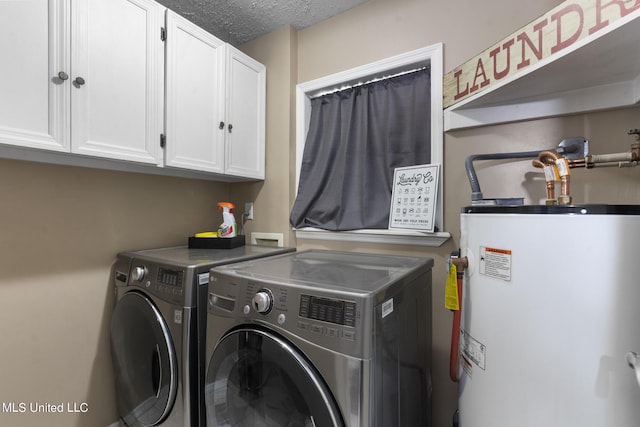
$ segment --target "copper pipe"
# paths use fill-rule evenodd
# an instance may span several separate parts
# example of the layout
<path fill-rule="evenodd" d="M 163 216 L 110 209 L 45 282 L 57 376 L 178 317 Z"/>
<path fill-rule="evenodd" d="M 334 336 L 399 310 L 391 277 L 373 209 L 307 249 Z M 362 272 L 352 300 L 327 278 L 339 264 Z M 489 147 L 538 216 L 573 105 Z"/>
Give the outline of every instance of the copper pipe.
<path fill-rule="evenodd" d="M 563 205 L 572 203 L 572 200 L 569 189 L 570 185 L 570 170 L 568 161 L 564 158 L 560 158 L 556 163 L 558 167 L 561 177 L 561 194 L 558 198 L 558 203 Z"/>
<path fill-rule="evenodd" d="M 570 168 L 587 167 L 587 163 L 585 158 L 579 158 L 577 159 L 568 159 L 569 165 Z"/>
<path fill-rule="evenodd" d="M 555 164 L 555 161 L 562 157 L 555 151 L 548 150 L 547 150 L 540 152 L 538 156 L 538 160 L 547 165 L 551 165 Z"/>
<path fill-rule="evenodd" d="M 452 258 L 452 263 L 456 266 L 456 270 L 459 275 L 463 275 L 464 274 L 464 270 L 469 266 L 468 262 L 468 258 L 466 256 L 464 257 L 456 258 Z"/>
<path fill-rule="evenodd" d="M 612 153 L 596 155 L 598 154 L 590 154 L 583 158 L 568 160 L 570 168 L 583 167 L 590 169 L 596 167 L 613 167 L 636 166 L 640 160 L 640 143 L 632 143 L 629 152 Z"/>
<path fill-rule="evenodd" d="M 554 181 L 547 181 L 546 184 L 547 199 L 546 203 L 549 204 L 555 204 L 555 185 Z"/>
<path fill-rule="evenodd" d="M 640 142 L 635 143 L 631 144 L 631 147 L 632 161 L 640 161 Z M 638 138 L 638 136 L 635 137 Z"/>
<path fill-rule="evenodd" d="M 547 165 L 556 167 L 556 161 L 564 158 L 560 154 L 554 151 L 550 150 L 546 150 L 541 152 L 538 157 L 538 160 Z M 571 198 L 569 195 L 569 178 L 568 174 L 561 176 L 561 193 L 557 200 L 561 204 L 567 204 L 571 203 Z M 546 203 L 551 203 L 549 197 Z"/>
<path fill-rule="evenodd" d="M 546 204 L 556 204 L 555 195 L 555 180 L 548 177 L 545 171 L 546 186 L 547 196 Z M 545 169 L 547 167 L 555 167 L 553 166 L 549 166 L 545 165 L 540 159 L 535 159 L 532 161 L 532 165 L 537 168 Z"/>
<path fill-rule="evenodd" d="M 567 175 L 561 177 L 561 195 L 568 195 L 569 193 L 569 187 L 570 177 Z"/>

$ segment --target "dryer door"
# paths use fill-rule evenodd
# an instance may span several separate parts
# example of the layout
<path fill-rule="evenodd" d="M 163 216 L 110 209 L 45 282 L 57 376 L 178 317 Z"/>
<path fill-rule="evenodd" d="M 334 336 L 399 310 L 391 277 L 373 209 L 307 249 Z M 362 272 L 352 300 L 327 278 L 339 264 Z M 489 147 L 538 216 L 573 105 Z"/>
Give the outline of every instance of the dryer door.
<path fill-rule="evenodd" d="M 270 331 L 252 328 L 234 330 L 226 334 L 219 342 L 214 351 L 208 366 L 205 389 L 207 420 L 207 427 L 264 427 L 268 426 L 311 427 L 343 427 L 344 425 L 334 398 L 317 371 L 293 345 Z"/>
<path fill-rule="evenodd" d="M 170 332 L 160 312 L 150 299 L 138 292 L 128 292 L 116 304 L 111 323 L 111 343 L 118 407 L 121 416 L 128 425 L 154 426 L 166 418 L 174 403 L 177 390 L 177 368 L 175 352 Z"/>

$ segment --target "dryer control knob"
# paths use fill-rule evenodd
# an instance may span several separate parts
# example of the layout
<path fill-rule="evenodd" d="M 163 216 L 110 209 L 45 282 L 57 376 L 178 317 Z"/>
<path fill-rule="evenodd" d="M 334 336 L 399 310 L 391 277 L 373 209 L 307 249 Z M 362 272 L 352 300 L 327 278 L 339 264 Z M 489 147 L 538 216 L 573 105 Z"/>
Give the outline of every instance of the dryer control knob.
<path fill-rule="evenodd" d="M 273 297 L 270 291 L 266 289 L 262 289 L 253 296 L 252 303 L 253 308 L 259 313 L 264 314 L 268 314 L 271 310 L 273 305 Z"/>
<path fill-rule="evenodd" d="M 138 266 L 133 269 L 132 274 L 132 278 L 134 281 L 141 282 L 144 278 L 147 272 L 146 268 L 142 266 Z"/>

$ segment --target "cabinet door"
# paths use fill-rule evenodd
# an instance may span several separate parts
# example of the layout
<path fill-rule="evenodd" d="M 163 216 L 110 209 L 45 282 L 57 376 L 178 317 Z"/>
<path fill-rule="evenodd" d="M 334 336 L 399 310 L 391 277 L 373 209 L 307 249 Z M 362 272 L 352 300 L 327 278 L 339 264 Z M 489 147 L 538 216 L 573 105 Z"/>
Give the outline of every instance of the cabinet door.
<path fill-rule="evenodd" d="M 60 151 L 69 151 L 69 94 L 68 89 L 70 82 L 57 77 L 59 73 L 69 73 L 69 61 L 68 0 L 34 0 L 32 1 L 0 1 L 0 55 L 3 64 L 0 68 L 0 143 Z"/>
<path fill-rule="evenodd" d="M 225 46 L 223 42 L 187 20 L 168 10 L 167 15 L 167 82 L 166 105 L 166 145 L 165 164 L 168 166 L 219 173 L 224 173 L 224 133 L 220 128 L 225 127 L 224 108 L 224 61 Z"/>
<path fill-rule="evenodd" d="M 161 32 L 165 8 L 151 0 L 72 0 L 72 86 L 71 91 L 72 113 L 72 153 L 154 164 L 160 164 L 160 137 L 163 130 L 163 74 L 164 54 Z"/>
<path fill-rule="evenodd" d="M 227 81 L 228 99 L 227 112 L 226 169 L 227 174 L 251 178 L 264 179 L 265 173 L 265 100 L 266 70 L 265 66 L 259 63 L 232 46 L 227 46 L 228 50 L 227 67 Z"/>

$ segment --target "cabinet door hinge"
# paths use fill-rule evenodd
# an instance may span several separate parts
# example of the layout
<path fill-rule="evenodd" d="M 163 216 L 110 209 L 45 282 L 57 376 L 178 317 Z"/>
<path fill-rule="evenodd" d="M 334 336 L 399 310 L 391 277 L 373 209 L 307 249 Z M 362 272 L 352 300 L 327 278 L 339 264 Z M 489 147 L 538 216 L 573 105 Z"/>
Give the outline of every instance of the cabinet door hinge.
<path fill-rule="evenodd" d="M 164 148 L 166 144 L 166 139 L 164 134 L 161 134 L 160 137 L 160 144 L 161 148 Z"/>
<path fill-rule="evenodd" d="M 160 33 L 161 41 L 166 41 L 167 35 L 167 33 L 166 28 L 162 27 L 161 28 Z"/>

